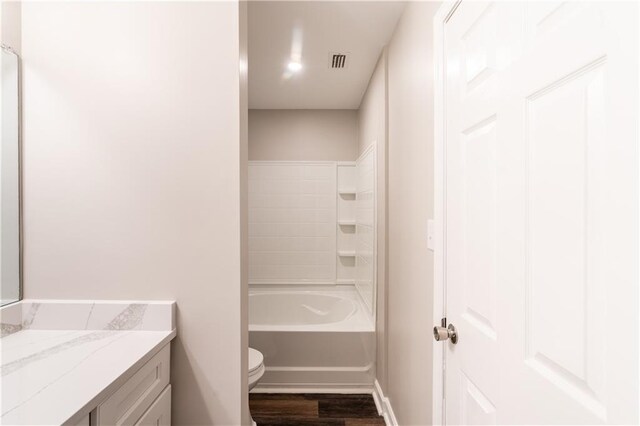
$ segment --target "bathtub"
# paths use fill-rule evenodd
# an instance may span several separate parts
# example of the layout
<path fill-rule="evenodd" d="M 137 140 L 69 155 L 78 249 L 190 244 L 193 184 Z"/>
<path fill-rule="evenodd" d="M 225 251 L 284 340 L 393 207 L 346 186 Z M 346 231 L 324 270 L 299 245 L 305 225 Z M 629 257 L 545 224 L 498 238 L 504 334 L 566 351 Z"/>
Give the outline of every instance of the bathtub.
<path fill-rule="evenodd" d="M 375 373 L 375 326 L 358 293 L 352 288 L 325 290 L 308 290 L 302 286 L 291 288 L 250 289 L 249 300 L 249 346 L 261 351 L 265 357 L 266 373 L 253 392 L 360 392 L 372 390 Z"/>

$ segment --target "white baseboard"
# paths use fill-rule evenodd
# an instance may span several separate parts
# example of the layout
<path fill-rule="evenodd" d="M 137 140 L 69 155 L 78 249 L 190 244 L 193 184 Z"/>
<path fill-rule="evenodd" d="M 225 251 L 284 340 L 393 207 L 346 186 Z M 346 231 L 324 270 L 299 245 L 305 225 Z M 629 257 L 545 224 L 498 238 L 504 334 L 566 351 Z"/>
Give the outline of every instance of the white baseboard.
<path fill-rule="evenodd" d="M 389 426 L 398 426 L 398 423 L 389 400 L 383 393 L 381 388 L 377 379 L 376 379 L 374 383 L 374 388 L 372 394 L 375 403 L 379 414 L 383 417 L 386 425 Z"/>
<path fill-rule="evenodd" d="M 358 384 L 337 384 L 315 383 L 303 383 L 299 384 L 258 384 L 250 393 L 291 393 L 295 394 L 306 393 L 316 393 L 320 394 L 324 393 L 333 394 L 369 394 L 373 392 L 373 388 L 372 385 Z"/>
<path fill-rule="evenodd" d="M 373 393 L 374 365 L 372 363 L 362 367 L 357 366 L 345 367 L 340 366 L 320 367 L 315 366 L 307 367 L 266 367 L 264 374 L 255 388 L 255 393 Z"/>

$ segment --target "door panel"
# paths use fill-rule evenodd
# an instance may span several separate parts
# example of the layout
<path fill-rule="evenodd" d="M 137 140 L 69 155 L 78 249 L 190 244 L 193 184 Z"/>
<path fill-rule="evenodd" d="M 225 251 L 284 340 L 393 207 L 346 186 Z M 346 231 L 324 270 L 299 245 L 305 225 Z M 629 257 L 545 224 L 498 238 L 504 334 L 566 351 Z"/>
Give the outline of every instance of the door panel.
<path fill-rule="evenodd" d="M 557 386 L 563 388 L 576 398 L 584 400 L 587 406 L 600 417 L 604 416 L 601 398 L 603 389 L 604 345 L 598 336 L 605 336 L 607 318 L 602 301 L 606 300 L 605 280 L 599 278 L 598 235 L 606 231 L 606 222 L 598 219 L 597 178 L 593 175 L 601 166 L 597 152 L 604 144 L 603 63 L 599 62 L 557 84 L 527 99 L 525 124 L 527 151 L 527 179 L 526 268 L 525 287 L 526 357 L 528 365 Z M 556 327 L 558 317 L 562 319 L 562 327 Z"/>
<path fill-rule="evenodd" d="M 479 388 L 474 385 L 463 373 L 461 387 L 462 393 L 461 397 L 462 403 L 461 411 L 462 415 L 462 424 L 481 425 L 491 425 L 496 424 L 496 408 L 482 392 Z"/>
<path fill-rule="evenodd" d="M 446 422 L 450 424 L 541 424 L 558 423 L 605 424 L 638 422 L 638 243 L 638 170 L 637 157 L 638 76 L 637 53 L 638 5 L 634 3 L 556 2 L 462 2 L 445 26 L 445 211 L 445 273 L 447 319 L 458 329 L 459 344 L 446 343 Z"/>

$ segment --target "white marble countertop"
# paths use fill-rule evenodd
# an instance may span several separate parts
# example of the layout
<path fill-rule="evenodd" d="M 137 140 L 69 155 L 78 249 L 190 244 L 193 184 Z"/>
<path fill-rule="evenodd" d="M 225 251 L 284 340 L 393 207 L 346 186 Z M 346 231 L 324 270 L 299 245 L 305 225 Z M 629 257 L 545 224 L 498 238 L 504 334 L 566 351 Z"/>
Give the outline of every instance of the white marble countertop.
<path fill-rule="evenodd" d="M 137 304 L 121 304 L 116 306 L 112 303 L 105 306 L 93 304 L 86 313 L 79 307 L 80 303 L 70 303 L 83 313 L 76 316 L 83 325 L 69 329 L 62 329 L 49 321 L 40 323 L 48 329 L 34 329 L 33 324 L 38 322 L 38 316 L 33 314 L 33 304 L 25 303 L 23 309 L 30 314 L 22 317 L 21 325 L 8 326 L 3 315 L 3 330 L 12 329 L 0 341 L 0 425 L 72 424 L 80 420 L 116 390 L 147 361 L 174 338 L 176 333 L 174 327 L 162 330 L 145 318 L 145 313 L 157 313 L 158 307 L 147 309 L 151 305 Z M 72 325 L 75 321 L 68 315 L 62 315 L 62 321 L 58 325 Z M 42 314 L 53 313 L 56 309 L 41 304 L 39 310 Z M 116 316 L 102 314 L 112 320 L 98 321 L 103 312 L 120 311 Z M 89 327 L 91 321 L 96 321 L 100 326 Z M 69 312 L 69 302 L 61 306 Z M 172 319 L 168 324 L 173 325 Z"/>

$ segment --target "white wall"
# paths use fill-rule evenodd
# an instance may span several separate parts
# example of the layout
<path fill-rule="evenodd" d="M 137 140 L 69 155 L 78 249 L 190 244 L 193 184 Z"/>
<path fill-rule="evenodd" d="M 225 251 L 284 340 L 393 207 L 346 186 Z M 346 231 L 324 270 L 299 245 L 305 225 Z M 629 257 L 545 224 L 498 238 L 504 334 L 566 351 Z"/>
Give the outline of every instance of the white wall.
<path fill-rule="evenodd" d="M 354 161 L 358 156 L 358 110 L 249 110 L 249 160 L 289 160 L 312 161 Z"/>
<path fill-rule="evenodd" d="M 238 73 L 240 53 L 238 2 L 24 2 L 22 13 L 22 46 L 24 73 L 24 149 L 25 291 L 28 298 L 115 299 L 177 299 L 178 308 L 178 336 L 172 346 L 173 423 L 233 425 L 248 421 L 246 362 L 246 269 L 241 269 L 241 254 L 246 255 L 246 232 L 241 223 L 246 205 L 246 152 L 241 107 L 246 105 L 246 92 Z"/>
<path fill-rule="evenodd" d="M 377 223 L 376 262 L 376 303 L 377 307 L 376 326 L 377 343 L 376 372 L 378 382 L 385 389 L 387 373 L 387 324 L 387 301 L 387 176 L 387 53 L 385 48 L 381 54 L 370 80 L 358 112 L 359 130 L 359 152 L 363 153 L 371 144 L 376 143 L 376 173 L 377 177 L 376 188 L 376 219 Z"/>
<path fill-rule="evenodd" d="M 386 116 L 387 64 L 387 53 L 385 48 L 381 54 L 375 67 L 358 111 L 358 124 L 359 128 L 358 143 L 358 150 L 360 155 L 373 143 L 377 142 L 379 147 L 384 147 L 386 142 L 386 132 L 387 120 Z"/>
<path fill-rule="evenodd" d="M 388 251 L 388 378 L 386 391 L 400 425 L 431 425 L 432 413 L 432 359 L 433 253 L 427 249 L 427 220 L 433 216 L 433 17 L 439 6 L 437 2 L 409 2 L 388 48 L 389 155 L 388 160 Z"/>

